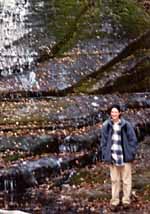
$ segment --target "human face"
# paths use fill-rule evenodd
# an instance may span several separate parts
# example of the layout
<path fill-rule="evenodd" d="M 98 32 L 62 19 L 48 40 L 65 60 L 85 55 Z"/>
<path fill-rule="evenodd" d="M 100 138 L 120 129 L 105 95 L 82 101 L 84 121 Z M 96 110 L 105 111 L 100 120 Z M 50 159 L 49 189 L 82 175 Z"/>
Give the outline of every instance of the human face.
<path fill-rule="evenodd" d="M 112 108 L 111 111 L 110 115 L 113 121 L 114 122 L 118 122 L 119 120 L 120 114 L 121 114 L 118 110 L 117 108 Z"/>

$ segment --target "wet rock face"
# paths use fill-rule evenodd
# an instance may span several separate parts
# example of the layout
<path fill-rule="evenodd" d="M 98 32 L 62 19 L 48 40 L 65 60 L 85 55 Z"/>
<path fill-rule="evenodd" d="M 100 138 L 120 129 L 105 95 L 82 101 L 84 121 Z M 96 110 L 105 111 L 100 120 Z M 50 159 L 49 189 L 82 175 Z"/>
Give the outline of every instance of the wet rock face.
<path fill-rule="evenodd" d="M 83 2 L 75 0 L 64 4 L 60 1 L 43 1 L 39 0 L 35 2 L 30 0 L 24 1 L 25 0 L 11 2 L 6 1 L 1 4 L 1 27 L 2 31 L 1 36 L 1 42 L 0 69 L 1 73 L 0 86 L 0 92 L 3 96 L 16 93 L 23 96 L 36 95 L 45 94 L 43 95 L 54 94 L 65 94 L 71 91 L 78 93 L 94 93 L 97 91 L 104 93 L 115 90 L 123 92 L 128 90 L 121 88 L 123 84 L 125 89 L 129 79 L 133 78 L 133 87 L 128 91 L 140 91 L 149 90 L 149 81 L 147 71 L 149 71 L 149 64 L 142 62 L 139 65 L 139 61 L 144 61 L 145 57 L 149 55 L 149 33 L 143 38 L 140 37 L 149 29 L 150 24 L 149 14 L 145 12 L 140 5 L 136 5 L 134 1 L 123 1 L 112 3 L 112 1 L 96 1 L 93 3 L 90 1 Z M 132 46 L 132 42 L 137 40 L 136 44 Z M 113 82 L 114 87 L 109 86 Z M 130 65 L 133 60 L 133 66 Z M 128 73 L 124 72 L 128 70 Z"/>

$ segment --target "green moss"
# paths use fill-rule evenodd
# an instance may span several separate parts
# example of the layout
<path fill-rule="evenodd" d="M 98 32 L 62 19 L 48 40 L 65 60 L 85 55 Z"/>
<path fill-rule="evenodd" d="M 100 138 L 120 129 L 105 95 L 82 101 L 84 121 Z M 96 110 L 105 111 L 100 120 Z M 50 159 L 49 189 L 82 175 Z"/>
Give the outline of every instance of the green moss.
<path fill-rule="evenodd" d="M 24 155 L 17 153 L 14 154 L 12 155 L 13 154 L 5 156 L 4 159 L 5 162 L 11 162 L 16 161 L 24 157 Z"/>
<path fill-rule="evenodd" d="M 51 50 L 51 56 L 55 56 L 59 57 L 69 50 L 76 46 L 77 43 L 88 40 L 92 38 L 101 38 L 106 34 L 110 34 L 110 32 L 101 32 L 101 25 L 103 19 L 108 20 L 112 22 L 112 26 L 121 28 L 118 36 L 127 33 L 133 36 L 138 34 L 150 26 L 150 16 L 144 12 L 140 6 L 136 4 L 135 0 L 110 0 L 106 1 L 100 0 L 91 1 L 87 0 L 79 1 L 73 0 L 67 1 L 63 0 L 59 0 L 54 2 L 54 6 L 55 10 L 54 16 L 48 17 L 49 21 L 49 25 L 48 29 L 50 36 L 54 37 L 56 43 Z M 115 36 L 114 32 L 111 36 Z"/>
<path fill-rule="evenodd" d="M 100 18 L 98 18 L 100 13 L 100 6 L 99 1 L 96 1 L 96 5 L 91 7 L 88 1 L 81 1 L 83 2 L 79 5 L 75 4 L 71 5 L 75 7 L 70 7 L 70 10 L 67 10 L 66 16 L 64 16 L 64 20 L 62 19 L 58 19 L 61 24 L 59 25 L 63 26 L 62 33 L 63 31 L 63 37 L 58 36 L 57 38 L 59 38 L 60 42 L 58 42 L 57 56 L 61 55 L 62 54 L 70 49 L 76 45 L 79 41 L 84 40 L 95 37 L 95 36 L 99 36 L 104 33 L 102 33 L 98 31 Z M 72 15 L 72 10 L 74 11 Z M 61 30 L 59 28 L 60 32 L 61 34 Z"/>
<path fill-rule="evenodd" d="M 76 86 L 74 90 L 75 93 L 90 93 L 91 89 L 92 91 L 93 86 L 96 82 L 97 80 L 94 78 L 88 78 L 88 80 L 84 81 L 83 79 L 83 81 L 79 83 L 80 84 Z"/>
<path fill-rule="evenodd" d="M 108 0 L 109 4 L 109 13 L 111 12 L 114 20 L 120 22 L 125 32 L 131 35 L 138 35 L 139 33 L 144 31 L 150 27 L 150 16 L 146 13 L 144 11 L 134 0 L 115 0 L 117 1 L 112 0 Z"/>

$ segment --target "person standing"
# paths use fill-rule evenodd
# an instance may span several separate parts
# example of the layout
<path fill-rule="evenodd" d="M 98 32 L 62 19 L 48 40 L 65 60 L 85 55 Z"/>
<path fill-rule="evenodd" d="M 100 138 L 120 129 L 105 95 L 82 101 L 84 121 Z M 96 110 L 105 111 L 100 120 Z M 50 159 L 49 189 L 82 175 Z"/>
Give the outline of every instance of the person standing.
<path fill-rule="evenodd" d="M 121 181 L 122 179 L 123 188 L 123 192 L 122 203 L 124 208 L 129 208 L 130 202 L 131 193 L 132 185 L 132 162 L 135 158 L 136 153 L 137 149 L 137 139 L 135 131 L 130 122 L 125 119 L 121 116 L 121 110 L 119 104 L 113 104 L 110 109 L 110 117 L 103 123 L 101 131 L 101 143 L 102 161 L 109 164 L 111 181 L 112 197 L 110 202 L 112 211 L 116 211 L 120 203 L 120 199 Z"/>

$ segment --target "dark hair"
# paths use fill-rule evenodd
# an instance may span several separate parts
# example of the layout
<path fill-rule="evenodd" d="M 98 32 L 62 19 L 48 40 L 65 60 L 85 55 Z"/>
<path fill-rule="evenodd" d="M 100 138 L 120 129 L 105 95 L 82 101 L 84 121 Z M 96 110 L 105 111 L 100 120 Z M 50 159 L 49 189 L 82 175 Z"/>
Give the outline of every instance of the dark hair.
<path fill-rule="evenodd" d="M 115 108 L 120 112 L 121 112 L 121 109 L 119 104 L 114 104 L 110 107 L 109 111 L 110 113 L 112 109 Z"/>

